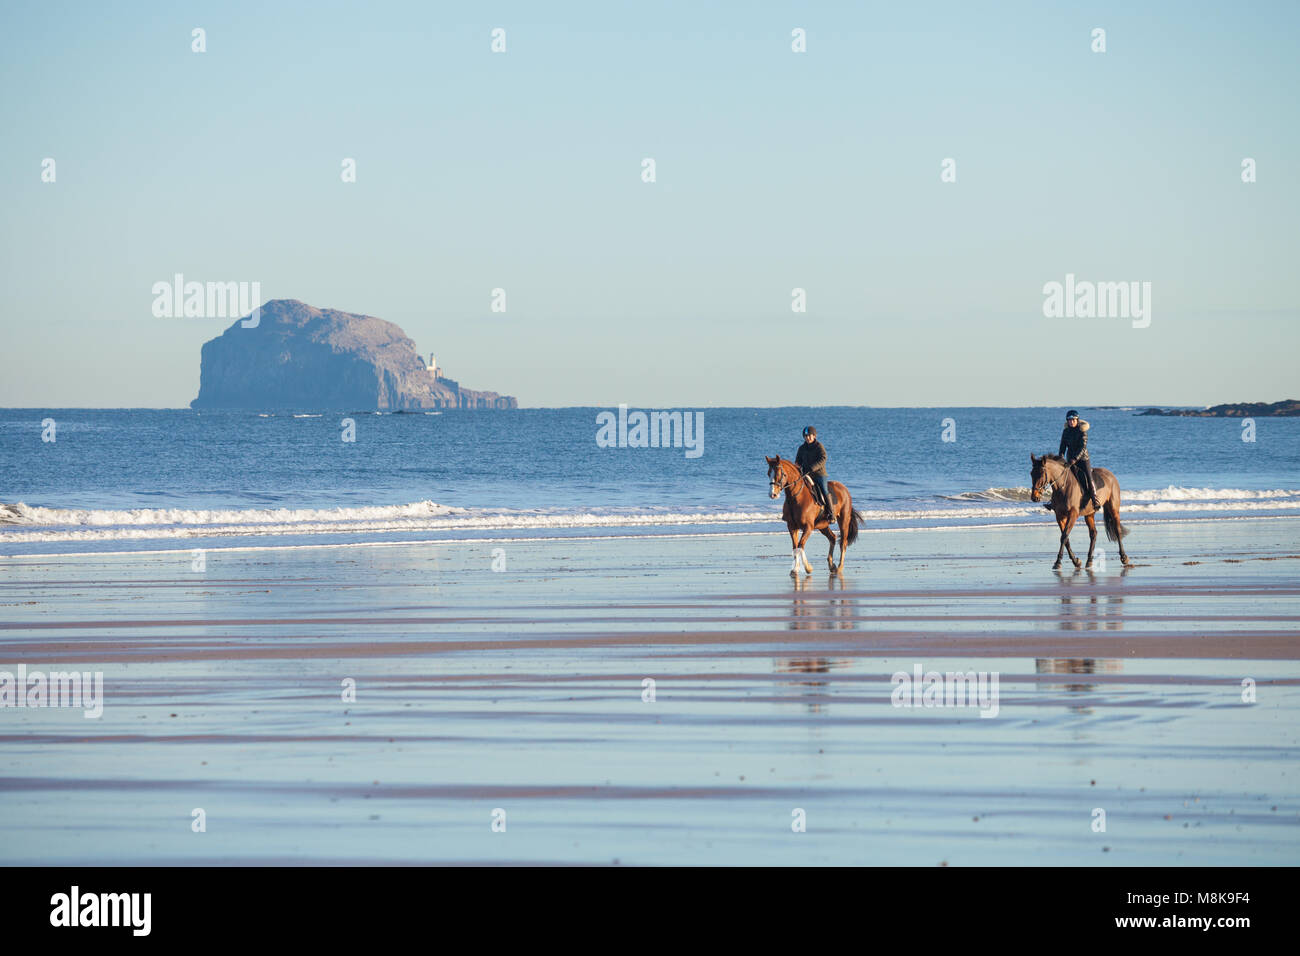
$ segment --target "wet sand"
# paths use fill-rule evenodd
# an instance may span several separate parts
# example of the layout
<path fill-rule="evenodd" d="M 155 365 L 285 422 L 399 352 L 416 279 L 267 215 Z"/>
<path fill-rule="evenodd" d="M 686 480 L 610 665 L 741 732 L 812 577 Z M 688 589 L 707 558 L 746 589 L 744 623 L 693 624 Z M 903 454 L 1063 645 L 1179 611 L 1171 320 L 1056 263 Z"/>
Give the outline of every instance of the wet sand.
<path fill-rule="evenodd" d="M 1138 565 L 1124 574 L 1108 542 L 1106 570 L 1052 572 L 1052 528 L 864 533 L 840 579 L 826 574 L 823 541 L 808 548 L 815 572 L 792 582 L 784 534 L 524 540 L 207 552 L 205 572 L 191 571 L 192 551 L 0 560 L 0 669 L 104 671 L 104 716 L 90 720 L 74 709 L 0 708 L 0 863 L 120 863 L 1071 864 L 1295 864 L 1300 862 L 1300 686 L 1300 523 L 1291 519 L 1136 524 L 1126 543 Z M 927 671 L 996 672 L 1000 684 L 996 717 L 972 707 L 894 707 L 892 674 Z M 206 832 L 191 831 L 193 809 L 206 812 Z M 355 680 L 355 701 L 342 701 L 344 679 Z M 493 831 L 493 810 L 504 810 L 505 831 Z M 807 831 L 791 830 L 802 809 Z"/>

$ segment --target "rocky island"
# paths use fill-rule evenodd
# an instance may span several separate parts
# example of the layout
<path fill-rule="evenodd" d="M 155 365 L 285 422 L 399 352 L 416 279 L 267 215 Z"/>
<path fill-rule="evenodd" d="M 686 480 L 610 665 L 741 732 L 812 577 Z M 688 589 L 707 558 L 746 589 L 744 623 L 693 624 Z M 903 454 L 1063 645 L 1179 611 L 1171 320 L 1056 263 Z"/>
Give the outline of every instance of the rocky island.
<path fill-rule="evenodd" d="M 199 395 L 189 404 L 194 409 L 245 408 L 325 408 L 354 410 L 517 409 L 516 398 L 462 387 L 457 381 L 444 377 L 434 364 L 425 364 L 411 339 L 396 324 L 371 316 L 317 308 L 296 300 L 271 300 L 262 306 L 254 324 L 252 317 L 234 322 L 222 335 L 202 345 Z"/>
<path fill-rule="evenodd" d="M 1214 405 L 1203 409 L 1174 409 L 1166 410 L 1152 407 L 1136 414 L 1143 415 L 1193 417 L 1251 417 L 1300 416 L 1300 400 L 1284 400 L 1272 403 L 1247 403 Z"/>

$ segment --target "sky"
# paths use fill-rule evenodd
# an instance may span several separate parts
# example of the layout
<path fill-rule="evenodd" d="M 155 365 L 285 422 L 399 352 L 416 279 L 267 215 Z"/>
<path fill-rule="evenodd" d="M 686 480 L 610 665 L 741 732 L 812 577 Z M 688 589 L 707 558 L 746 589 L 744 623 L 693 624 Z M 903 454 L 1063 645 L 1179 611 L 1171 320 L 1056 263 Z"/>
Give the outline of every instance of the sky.
<path fill-rule="evenodd" d="M 1300 3 L 698 3 L 263 3 L 44 3 L 0 6 L 0 407 L 185 407 L 198 391 L 200 346 L 232 324 L 228 318 L 156 318 L 153 285 L 182 273 L 188 281 L 258 281 L 263 299 L 283 298 L 390 319 L 463 385 L 517 395 L 522 406 L 880 405 L 885 406 L 1204 404 L 1299 398 L 1300 59 L 1294 55 Z M 1044 316 L 1044 285 L 1076 280 L 1151 282 L 1150 320 Z M 805 289 L 807 312 L 792 312 L 793 289 Z M 1254 159 L 1256 182 L 1242 182 L 1242 159 Z M 342 181 L 343 159 L 356 160 L 356 182 Z M 806 52 L 792 51 L 792 30 L 805 30 Z M 492 52 L 493 29 L 505 30 L 505 53 Z M 194 28 L 205 30 L 206 52 L 192 51 Z M 506 312 L 490 309 L 496 288 L 505 289 Z M 44 159 L 55 159 L 55 182 L 42 182 Z M 655 160 L 655 182 L 642 181 L 643 159 Z M 1093 29 L 1105 29 L 1105 53 L 1094 52 Z M 944 160 L 955 160 L 956 181 L 942 182 Z"/>

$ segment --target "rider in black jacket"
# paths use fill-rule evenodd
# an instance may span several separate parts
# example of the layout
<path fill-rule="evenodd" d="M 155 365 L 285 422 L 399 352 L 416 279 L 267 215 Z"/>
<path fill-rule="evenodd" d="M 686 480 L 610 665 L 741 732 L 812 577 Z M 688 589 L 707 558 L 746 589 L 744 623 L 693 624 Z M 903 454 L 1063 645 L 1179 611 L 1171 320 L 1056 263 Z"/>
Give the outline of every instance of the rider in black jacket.
<path fill-rule="evenodd" d="M 803 443 L 798 450 L 795 457 L 795 464 L 800 470 L 801 476 L 806 475 L 812 478 L 814 486 L 819 493 L 826 520 L 833 523 L 834 517 L 830 505 L 830 497 L 825 466 L 828 456 L 826 449 L 817 439 L 816 427 L 808 426 L 803 431 Z"/>
<path fill-rule="evenodd" d="M 1061 437 L 1058 454 L 1064 457 L 1068 466 L 1072 467 L 1082 486 L 1086 502 L 1089 498 L 1095 510 L 1101 510 L 1101 505 L 1097 498 L 1087 448 L 1087 436 L 1090 426 L 1087 421 L 1080 419 L 1078 412 L 1070 409 L 1067 413 L 1065 426 Z"/>

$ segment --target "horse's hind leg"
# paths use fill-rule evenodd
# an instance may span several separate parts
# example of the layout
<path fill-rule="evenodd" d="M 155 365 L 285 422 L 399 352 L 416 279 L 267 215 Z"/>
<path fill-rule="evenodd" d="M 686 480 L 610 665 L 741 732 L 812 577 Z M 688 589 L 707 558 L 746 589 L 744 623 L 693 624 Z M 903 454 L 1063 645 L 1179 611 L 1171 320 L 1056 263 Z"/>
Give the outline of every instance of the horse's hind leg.
<path fill-rule="evenodd" d="M 837 569 L 834 559 L 835 546 L 836 542 L 836 535 L 829 527 L 822 529 L 822 533 L 829 539 L 830 545 L 827 560 L 829 569 L 831 573 L 835 573 Z"/>
<path fill-rule="evenodd" d="M 1093 563 L 1093 559 L 1097 534 L 1095 518 L 1093 514 L 1087 514 L 1085 520 L 1089 531 L 1090 539 L 1089 548 L 1086 561 L 1086 568 L 1091 570 Z"/>

